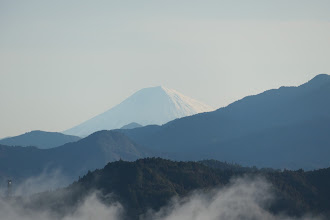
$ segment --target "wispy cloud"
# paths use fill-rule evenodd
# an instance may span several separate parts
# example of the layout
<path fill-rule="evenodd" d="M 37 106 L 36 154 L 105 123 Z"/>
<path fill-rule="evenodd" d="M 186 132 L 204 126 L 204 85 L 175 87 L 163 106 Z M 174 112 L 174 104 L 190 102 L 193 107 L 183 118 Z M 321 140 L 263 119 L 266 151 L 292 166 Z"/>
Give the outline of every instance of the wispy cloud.
<path fill-rule="evenodd" d="M 272 186 L 265 180 L 261 178 L 250 178 L 246 177 L 232 180 L 228 186 L 218 189 L 214 189 L 206 191 L 196 191 L 183 198 L 173 198 L 168 205 L 157 211 L 150 210 L 144 215 L 139 217 L 142 220 L 174 220 L 178 219 L 183 220 L 216 220 L 220 219 L 233 220 L 247 220 L 251 219 L 258 220 L 306 220 L 308 219 L 319 220 L 323 219 L 319 217 L 307 216 L 299 218 L 295 218 L 284 215 L 276 215 L 271 213 L 267 209 L 275 197 L 272 191 Z M 31 211 L 23 206 L 16 203 L 0 200 L 0 211 L 2 219 L 11 220 L 82 220 L 88 220 L 92 219 L 105 220 L 119 220 L 124 219 L 125 211 L 122 205 L 117 202 L 107 205 L 101 202 L 97 196 L 96 192 L 84 199 L 77 208 L 64 216 L 60 217 L 52 212 L 44 210 Z"/>

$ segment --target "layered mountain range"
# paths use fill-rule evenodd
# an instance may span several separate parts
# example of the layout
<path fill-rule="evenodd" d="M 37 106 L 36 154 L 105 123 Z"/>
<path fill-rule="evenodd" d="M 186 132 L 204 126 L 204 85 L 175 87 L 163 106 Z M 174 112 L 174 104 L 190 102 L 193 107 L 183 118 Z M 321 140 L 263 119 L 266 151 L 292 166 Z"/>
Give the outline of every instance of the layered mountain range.
<path fill-rule="evenodd" d="M 155 150 L 168 153 L 169 158 L 181 160 L 197 160 L 209 158 L 240 163 L 244 165 L 256 165 L 260 167 L 269 167 L 299 169 L 300 168 L 311 169 L 330 166 L 329 158 L 330 154 L 330 76 L 322 73 L 299 87 L 283 87 L 266 91 L 260 94 L 246 97 L 227 106 L 212 112 L 199 114 L 174 120 L 162 126 L 150 126 L 122 131 L 135 142 Z"/>
<path fill-rule="evenodd" d="M 152 125 L 141 127 L 137 124 L 132 124 L 126 128 L 113 131 L 100 131 L 78 141 L 49 149 L 39 149 L 35 147 L 16 147 L 0 145 L 0 177 L 5 178 L 9 177 L 21 179 L 41 174 L 44 170 L 63 170 L 68 177 L 75 178 L 87 171 L 102 167 L 108 162 L 121 159 L 126 160 L 133 160 L 149 156 L 158 156 L 176 160 L 191 160 L 214 159 L 242 164 L 247 166 L 268 167 L 283 169 L 298 169 L 302 168 L 308 170 L 329 167 L 330 145 L 330 76 L 323 74 L 298 87 L 282 87 L 278 89 L 269 90 L 257 95 L 249 96 L 216 111 L 203 113 L 176 119 L 163 125 Z M 130 124 L 124 121 L 124 125 Z"/>
<path fill-rule="evenodd" d="M 132 161 L 140 158 L 147 157 L 152 155 L 151 151 L 133 142 L 123 134 L 113 131 L 99 131 L 87 137 L 76 142 L 64 144 L 62 146 L 49 149 L 41 149 L 34 147 L 30 147 L 10 146 L 0 145 L 0 179 L 14 179 L 16 183 L 32 177 L 36 177 L 44 173 L 50 173 L 59 172 L 68 179 L 72 180 L 85 173 L 89 170 L 93 170 L 102 167 L 110 161 L 116 161 L 122 159 L 128 161 Z"/>

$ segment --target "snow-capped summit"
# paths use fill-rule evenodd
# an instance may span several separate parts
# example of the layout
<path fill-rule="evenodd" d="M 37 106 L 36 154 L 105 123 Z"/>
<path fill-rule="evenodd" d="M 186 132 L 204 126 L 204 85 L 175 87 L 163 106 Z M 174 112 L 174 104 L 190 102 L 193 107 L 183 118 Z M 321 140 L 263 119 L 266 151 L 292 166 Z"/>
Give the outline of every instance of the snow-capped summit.
<path fill-rule="evenodd" d="M 198 101 L 184 95 L 172 89 L 169 89 L 162 86 L 157 87 L 143 88 L 116 106 L 101 114 L 74 127 L 63 132 L 62 133 L 80 136 L 85 136 L 99 130 L 107 130 L 116 129 L 133 122 L 143 125 L 157 124 L 160 125 L 175 119 L 203 112 L 213 111 L 214 109 L 211 107 Z"/>

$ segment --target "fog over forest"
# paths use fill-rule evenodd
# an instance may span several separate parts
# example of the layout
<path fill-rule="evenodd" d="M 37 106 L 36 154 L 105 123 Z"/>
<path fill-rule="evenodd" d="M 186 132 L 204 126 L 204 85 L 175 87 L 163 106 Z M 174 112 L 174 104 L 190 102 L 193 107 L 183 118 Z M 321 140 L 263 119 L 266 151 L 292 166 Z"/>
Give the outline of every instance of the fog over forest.
<path fill-rule="evenodd" d="M 273 214 L 267 210 L 276 196 L 273 191 L 272 185 L 261 177 L 253 177 L 246 176 L 242 178 L 233 178 L 227 186 L 220 188 L 215 188 L 207 191 L 197 190 L 182 198 L 174 197 L 170 200 L 168 204 L 157 211 L 150 210 L 145 214 L 140 216 L 140 220 L 173 220 L 177 219 L 184 220 L 216 220 L 220 219 L 235 220 L 245 220 L 249 219 L 260 220 L 323 220 L 322 216 L 317 216 L 305 215 L 299 218 L 295 218 L 289 217 L 284 214 Z M 94 219 L 103 220 L 121 220 L 125 219 L 125 209 L 120 203 L 114 202 L 109 205 L 105 204 L 98 199 L 98 192 L 94 192 L 87 197 L 84 201 L 80 201 L 78 206 L 68 214 L 62 215 L 49 210 L 33 209 L 26 208 L 26 203 L 31 207 L 31 201 L 26 197 L 21 201 L 11 201 L 3 197 L 0 201 L 0 212 L 3 219 L 10 220 L 86 220 Z M 23 191 L 17 192 L 12 192 L 17 195 Z M 23 187 L 17 187 L 20 191 Z"/>

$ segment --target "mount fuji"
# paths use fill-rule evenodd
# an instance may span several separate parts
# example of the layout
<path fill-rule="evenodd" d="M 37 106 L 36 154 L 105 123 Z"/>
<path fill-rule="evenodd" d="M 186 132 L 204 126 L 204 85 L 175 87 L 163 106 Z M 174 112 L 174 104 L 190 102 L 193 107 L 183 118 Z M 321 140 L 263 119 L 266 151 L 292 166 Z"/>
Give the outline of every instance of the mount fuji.
<path fill-rule="evenodd" d="M 174 119 L 192 115 L 199 113 L 216 110 L 211 107 L 198 101 L 184 95 L 175 90 L 166 88 L 162 86 L 157 87 L 152 87 L 139 90 L 121 103 L 105 112 L 90 119 L 74 127 L 63 132 L 65 134 L 80 136 L 86 136 L 94 132 L 101 130 L 105 130 L 118 129 L 128 124 L 135 122 L 143 126 L 148 125 L 155 124 L 159 125 L 164 124 Z"/>

